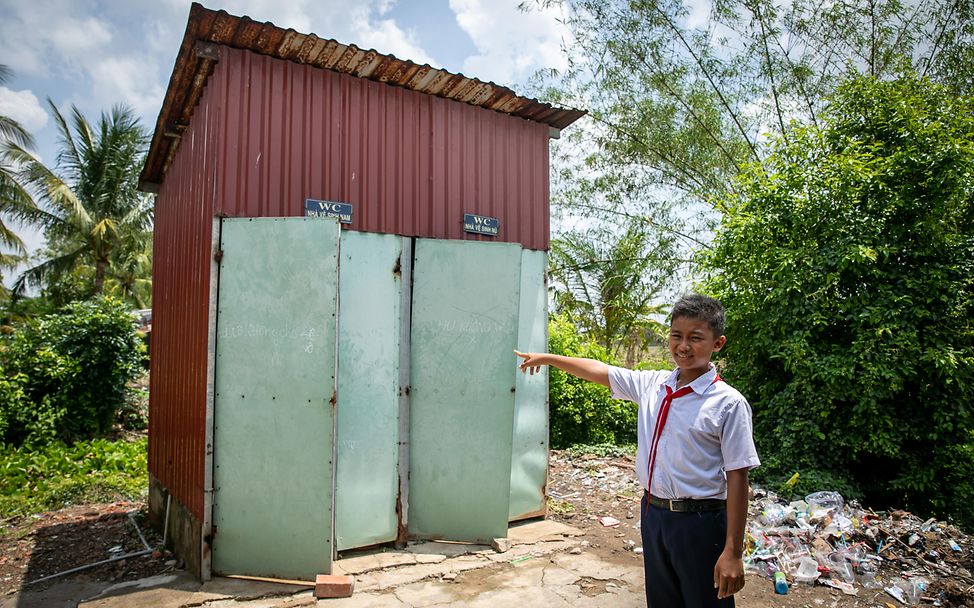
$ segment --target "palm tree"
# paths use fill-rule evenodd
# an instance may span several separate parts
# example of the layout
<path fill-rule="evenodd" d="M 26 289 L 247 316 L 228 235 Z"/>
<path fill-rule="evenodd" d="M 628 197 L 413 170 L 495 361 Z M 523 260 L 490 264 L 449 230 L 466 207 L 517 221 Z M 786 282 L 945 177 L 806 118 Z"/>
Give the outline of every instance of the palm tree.
<path fill-rule="evenodd" d="M 105 285 L 106 292 L 115 297 L 132 303 L 137 309 L 147 308 L 151 299 L 152 232 L 148 231 L 130 231 L 124 235 L 119 252 L 112 264 Z"/>
<path fill-rule="evenodd" d="M 103 113 L 95 130 L 76 107 L 72 106 L 71 127 L 55 105 L 48 99 L 59 133 L 59 150 L 55 169 L 50 169 L 20 145 L 9 145 L 8 156 L 22 167 L 17 174 L 18 180 L 44 204 L 33 220 L 44 228 L 49 245 L 47 259 L 25 271 L 14 284 L 14 293 L 21 294 L 29 287 L 49 284 L 86 265 L 94 268 L 93 295 L 101 294 L 105 287 L 106 278 L 111 279 L 116 268 L 124 274 L 125 260 L 139 256 L 138 246 L 143 250 L 152 226 L 152 206 L 150 197 L 137 190 L 137 179 L 143 163 L 148 138 L 131 109 L 117 105 L 108 113 Z"/>
<path fill-rule="evenodd" d="M 634 366 L 638 350 L 647 346 L 649 339 L 663 327 L 655 318 L 664 313 L 664 307 L 652 302 L 659 297 L 673 267 L 672 239 L 650 232 L 648 225 L 637 220 L 628 222 L 621 232 L 605 229 L 593 234 L 573 232 L 552 241 L 549 271 L 554 291 L 555 311 L 566 315 L 578 327 L 611 353 L 625 357 L 627 366 Z"/>
<path fill-rule="evenodd" d="M 0 299 L 7 298 L 7 289 L 2 285 L 3 270 L 13 268 L 24 259 L 26 252 L 23 242 L 7 223 L 11 220 L 29 221 L 36 207 L 28 191 L 24 189 L 16 178 L 18 166 L 6 153 L 8 146 L 13 145 L 21 149 L 31 149 L 34 144 L 32 137 L 18 122 L 8 116 L 0 115 Z M 0 86 L 8 81 L 11 75 L 10 69 L 5 65 L 0 64 Z"/>

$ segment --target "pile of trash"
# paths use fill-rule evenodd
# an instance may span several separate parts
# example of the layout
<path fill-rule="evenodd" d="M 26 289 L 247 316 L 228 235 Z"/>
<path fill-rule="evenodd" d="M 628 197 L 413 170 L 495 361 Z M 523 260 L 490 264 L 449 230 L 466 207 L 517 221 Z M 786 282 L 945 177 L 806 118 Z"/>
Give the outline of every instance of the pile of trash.
<path fill-rule="evenodd" d="M 605 500 L 614 501 L 613 507 L 619 508 L 620 502 L 627 503 L 634 508 L 634 512 L 638 514 L 638 502 L 642 495 L 642 489 L 635 475 L 634 468 L 634 461 L 631 455 L 598 456 L 587 454 L 574 456 L 564 451 L 553 451 L 550 456 L 550 466 L 547 490 L 550 497 L 558 501 L 569 501 L 581 510 L 588 508 L 593 512 L 600 512 L 606 507 Z"/>
<path fill-rule="evenodd" d="M 884 592 L 903 605 L 917 605 L 923 602 L 945 607 L 974 606 L 974 559 L 972 541 L 956 527 L 931 519 L 925 521 L 905 511 L 877 512 L 863 508 L 854 501 L 847 502 L 837 492 L 816 492 L 799 501 L 785 502 L 772 493 L 757 488 L 751 501 L 745 551 L 745 569 L 774 581 L 776 592 L 787 593 L 788 585 L 821 584 L 836 588 L 849 595 L 858 595 L 861 589 Z"/>
<path fill-rule="evenodd" d="M 641 487 L 635 477 L 632 462 L 622 458 L 608 459 L 610 458 L 583 457 L 574 459 L 570 458 L 561 458 L 558 464 L 564 463 L 569 465 L 560 477 L 564 483 L 566 491 L 571 488 L 576 490 L 583 489 L 587 492 L 595 491 L 611 495 L 637 492 L 641 494 Z M 556 460 L 558 456 L 552 456 L 552 460 Z"/>
<path fill-rule="evenodd" d="M 755 488 L 750 504 L 744 561 L 748 572 L 768 578 L 781 593 L 796 585 L 826 585 L 869 602 L 876 601 L 889 606 L 926 604 L 950 608 L 974 608 L 974 539 L 950 524 L 932 519 L 923 520 L 907 511 L 873 511 L 834 492 L 816 492 L 799 501 L 789 502 L 766 490 Z M 631 454 L 572 454 L 566 451 L 552 451 L 548 483 L 549 507 L 567 519 L 585 518 L 633 537 L 624 541 L 625 549 L 638 553 L 639 503 L 643 491 L 634 475 L 634 461 Z"/>

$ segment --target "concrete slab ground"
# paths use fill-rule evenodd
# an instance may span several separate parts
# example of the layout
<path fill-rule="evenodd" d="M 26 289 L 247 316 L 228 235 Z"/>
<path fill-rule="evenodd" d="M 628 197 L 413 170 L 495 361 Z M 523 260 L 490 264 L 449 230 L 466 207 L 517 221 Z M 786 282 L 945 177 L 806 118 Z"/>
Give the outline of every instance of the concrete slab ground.
<path fill-rule="evenodd" d="M 294 608 L 313 607 L 344 608 L 421 608 L 443 606 L 495 607 L 499 605 L 613 607 L 643 606 L 642 572 L 637 563 L 613 563 L 581 548 L 579 529 L 551 521 L 540 521 L 514 526 L 509 530 L 510 550 L 500 553 L 487 546 L 436 542 L 415 543 L 401 551 L 385 549 L 348 556 L 335 562 L 334 572 L 350 574 L 355 580 L 355 592 L 351 598 L 316 600 L 309 586 L 288 585 L 233 578 L 217 578 L 203 585 L 185 574 L 155 577 L 109 587 L 77 604 L 80 608 Z"/>

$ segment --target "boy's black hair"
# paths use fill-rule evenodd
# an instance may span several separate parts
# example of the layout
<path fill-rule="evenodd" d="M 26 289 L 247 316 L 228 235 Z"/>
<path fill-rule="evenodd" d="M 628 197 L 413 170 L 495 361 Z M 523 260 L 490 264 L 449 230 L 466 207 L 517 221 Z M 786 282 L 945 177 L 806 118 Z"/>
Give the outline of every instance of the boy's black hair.
<path fill-rule="evenodd" d="M 690 294 L 682 297 L 674 304 L 671 313 L 671 320 L 681 317 L 685 317 L 705 321 L 713 331 L 715 338 L 723 335 L 725 323 L 724 307 L 717 299 L 698 294 Z"/>

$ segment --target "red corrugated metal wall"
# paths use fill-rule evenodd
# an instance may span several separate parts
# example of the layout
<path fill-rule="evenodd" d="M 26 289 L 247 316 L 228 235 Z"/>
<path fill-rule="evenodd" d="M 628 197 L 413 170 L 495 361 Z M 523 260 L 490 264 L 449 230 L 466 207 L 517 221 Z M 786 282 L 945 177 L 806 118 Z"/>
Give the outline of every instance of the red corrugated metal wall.
<path fill-rule="evenodd" d="M 206 88 L 218 89 L 224 110 L 217 191 L 217 210 L 233 217 L 302 216 L 306 197 L 354 204 L 353 230 L 442 238 L 518 242 L 530 249 L 547 249 L 549 236 L 548 194 L 548 126 L 538 123 L 388 85 L 221 46 L 221 58 Z M 492 237 L 464 233 L 462 223 L 464 212 L 499 218 L 500 236 Z"/>
<path fill-rule="evenodd" d="M 203 514 L 205 428 L 211 235 L 212 231 L 214 171 L 218 139 L 218 108 L 214 106 L 215 90 L 206 90 L 181 141 L 175 157 L 156 198 L 153 252 L 153 326 L 150 388 L 149 471 L 201 522 Z"/>

